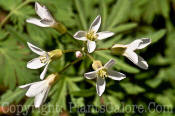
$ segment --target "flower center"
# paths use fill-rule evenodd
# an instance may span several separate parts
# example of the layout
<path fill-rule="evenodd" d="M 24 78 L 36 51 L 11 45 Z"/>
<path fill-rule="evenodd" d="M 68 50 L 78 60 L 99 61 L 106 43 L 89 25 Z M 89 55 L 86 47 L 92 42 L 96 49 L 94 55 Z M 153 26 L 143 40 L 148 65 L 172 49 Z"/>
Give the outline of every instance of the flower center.
<path fill-rule="evenodd" d="M 94 41 L 97 39 L 98 35 L 93 31 L 89 31 L 86 35 L 86 36 L 89 40 Z"/>
<path fill-rule="evenodd" d="M 108 74 L 106 69 L 104 68 L 103 68 L 99 70 L 97 74 L 98 76 L 103 78 L 108 77 Z"/>
<path fill-rule="evenodd" d="M 47 56 L 40 56 L 40 59 L 41 63 L 46 63 L 48 60 Z"/>

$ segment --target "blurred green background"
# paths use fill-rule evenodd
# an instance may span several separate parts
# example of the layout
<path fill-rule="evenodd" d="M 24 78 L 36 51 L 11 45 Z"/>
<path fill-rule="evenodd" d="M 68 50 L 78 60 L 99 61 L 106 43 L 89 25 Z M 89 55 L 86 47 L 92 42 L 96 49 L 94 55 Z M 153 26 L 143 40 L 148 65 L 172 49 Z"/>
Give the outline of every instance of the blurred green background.
<path fill-rule="evenodd" d="M 79 30 L 87 30 L 91 23 L 99 13 L 102 17 L 102 25 L 100 30 L 106 30 L 115 32 L 115 36 L 112 37 L 103 41 L 98 42 L 97 47 L 100 48 L 110 47 L 117 43 L 127 44 L 132 41 L 143 37 L 147 37 L 152 39 L 151 45 L 144 49 L 138 52 L 149 64 L 149 70 L 141 70 L 128 60 L 121 56 L 114 56 L 109 53 L 111 52 L 102 51 L 93 53 L 93 56 L 105 63 L 112 58 L 116 60 L 115 69 L 126 74 L 127 78 L 119 82 L 107 79 L 107 87 L 102 97 L 97 96 L 95 88 L 95 81 L 90 81 L 82 77 L 84 73 L 92 70 L 91 65 L 92 62 L 87 58 L 75 65 L 70 67 L 53 87 L 49 93 L 46 103 L 39 110 L 32 107 L 34 99 L 25 97 L 25 91 L 18 88 L 19 85 L 39 81 L 39 75 L 42 70 L 31 70 L 26 68 L 26 62 L 37 56 L 28 49 L 26 42 L 28 41 L 41 48 L 48 51 L 58 48 L 63 49 L 75 49 L 80 47 L 77 45 L 75 40 L 67 34 L 62 35 L 55 30 L 50 28 L 42 28 L 31 24 L 27 24 L 25 20 L 30 17 L 36 17 L 36 14 L 34 10 L 34 4 L 35 0 L 0 0 L 0 115 L 27 115 L 38 116 L 42 115 L 53 116 L 61 116 L 78 115 L 82 116 L 87 115 L 102 115 L 141 116 L 174 116 L 175 100 L 175 25 L 175 0 L 39 0 L 40 3 L 47 6 L 49 10 L 57 20 L 64 24 L 72 35 Z M 58 72 L 67 64 L 76 59 L 74 53 L 70 53 L 63 56 L 62 58 L 51 63 L 47 75 L 51 73 Z M 91 108 L 87 108 L 91 105 Z"/>

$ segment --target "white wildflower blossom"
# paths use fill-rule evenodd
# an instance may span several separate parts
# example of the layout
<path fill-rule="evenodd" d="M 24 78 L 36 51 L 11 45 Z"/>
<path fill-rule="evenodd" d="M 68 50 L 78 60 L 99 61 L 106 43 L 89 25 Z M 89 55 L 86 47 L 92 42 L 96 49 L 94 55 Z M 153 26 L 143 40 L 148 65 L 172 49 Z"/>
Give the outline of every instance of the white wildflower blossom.
<path fill-rule="evenodd" d="M 91 53 L 95 50 L 96 46 L 96 40 L 101 40 L 105 39 L 114 35 L 114 33 L 112 32 L 106 31 L 100 32 L 96 32 L 99 30 L 101 23 L 101 16 L 97 16 L 91 25 L 88 31 L 87 32 L 85 31 L 79 31 L 75 33 L 74 38 L 78 40 L 87 41 L 87 48 L 89 53 Z"/>
<path fill-rule="evenodd" d="M 37 25 L 41 27 L 51 27 L 55 25 L 56 25 L 56 21 L 55 20 L 50 13 L 46 7 L 47 6 L 42 6 L 37 2 L 35 2 L 35 10 L 37 14 L 41 19 L 35 18 L 30 18 L 26 20 L 26 22 L 31 23 Z"/>
<path fill-rule="evenodd" d="M 26 96 L 31 97 L 35 97 L 34 104 L 35 107 L 38 108 L 44 103 L 48 95 L 48 93 L 51 87 L 55 80 L 56 76 L 55 74 L 52 74 L 48 76 L 45 80 L 41 81 L 28 84 L 20 86 L 18 87 L 21 88 L 27 89 Z"/>
<path fill-rule="evenodd" d="M 124 56 L 125 56 L 134 63 L 134 64 L 143 69 L 148 69 L 148 65 L 146 61 L 140 56 L 135 53 L 135 50 L 143 49 L 144 48 L 150 44 L 151 43 L 151 39 L 147 38 L 141 38 L 143 39 L 139 39 L 134 41 L 127 45 L 115 44 L 112 48 L 112 52 L 115 54 L 120 53 Z"/>
<path fill-rule="evenodd" d="M 38 69 L 44 66 L 46 67 L 44 69 L 40 76 L 40 79 L 44 79 L 46 73 L 48 68 L 49 63 L 51 62 L 51 58 L 48 52 L 45 51 L 35 46 L 28 42 L 27 43 L 28 45 L 31 50 L 35 53 L 41 56 L 38 57 L 33 59 L 27 63 L 27 68 L 34 69 Z"/>
<path fill-rule="evenodd" d="M 88 79 L 95 79 L 95 78 L 97 79 L 96 86 L 97 93 L 100 97 L 102 95 L 105 90 L 106 83 L 105 78 L 108 77 L 114 80 L 118 80 L 119 81 L 125 78 L 126 76 L 123 74 L 119 72 L 115 71 L 111 69 L 112 67 L 115 63 L 116 62 L 112 59 L 108 61 L 104 66 L 100 65 L 96 66 L 99 67 L 94 71 L 86 73 L 83 75 Z"/>

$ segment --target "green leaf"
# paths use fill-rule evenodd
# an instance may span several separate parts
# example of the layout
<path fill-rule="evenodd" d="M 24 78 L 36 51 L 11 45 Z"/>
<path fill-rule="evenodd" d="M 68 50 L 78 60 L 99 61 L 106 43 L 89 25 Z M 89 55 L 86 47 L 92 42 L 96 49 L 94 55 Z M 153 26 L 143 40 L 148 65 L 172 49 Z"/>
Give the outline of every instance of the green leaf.
<path fill-rule="evenodd" d="M 119 39 L 120 41 L 123 35 L 121 34 L 118 35 L 112 38 L 105 41 L 100 41 L 96 44 L 99 46 L 103 45 L 102 48 L 109 48 L 113 45 L 117 43 L 118 43 Z"/>
<path fill-rule="evenodd" d="M 82 97 L 89 97 L 94 95 L 95 93 L 96 95 L 96 91 L 94 87 L 93 88 L 87 89 L 82 89 L 78 91 L 74 91 L 70 93 L 72 95 Z"/>
<path fill-rule="evenodd" d="M 1 0 L 0 5 L 3 9 L 10 11 L 15 9 L 17 6 L 18 5 L 23 1 L 21 0 L 14 0 L 16 1 L 12 0 L 7 0 L 9 1 L 5 0 Z"/>
<path fill-rule="evenodd" d="M 2 43 L 1 42 L 0 51 L 0 62 L 2 63 L 3 67 L 0 67 L 1 72 L 3 75 L 4 76 L 0 78 L 3 79 L 4 85 L 12 89 L 13 89 L 17 86 L 15 85 L 20 85 L 29 82 L 34 79 L 34 75 L 32 73 L 34 72 L 27 70 L 29 69 L 23 67 L 26 67 L 26 62 L 24 60 L 27 56 L 27 50 L 18 45 L 13 39 L 13 41 L 9 39 L 9 40 Z M 22 49 L 24 50 L 21 50 Z"/>
<path fill-rule="evenodd" d="M 120 84 L 125 90 L 128 94 L 137 94 L 145 92 L 145 89 L 137 85 L 130 83 L 120 83 Z"/>
<path fill-rule="evenodd" d="M 102 27 L 101 25 L 102 29 L 102 31 L 105 27 L 107 22 L 108 13 L 107 15 L 108 9 L 107 5 L 106 0 L 99 0 L 101 1 L 100 4 L 101 11 L 102 19 L 103 19 L 102 22 Z"/>
<path fill-rule="evenodd" d="M 25 45 L 28 40 L 28 36 L 26 34 L 16 31 L 18 30 L 13 27 L 8 25 L 7 24 L 6 29 L 9 33 L 11 37 L 11 38 L 15 39 L 14 38 L 18 41 L 24 43 Z"/>
<path fill-rule="evenodd" d="M 110 30 L 116 33 L 119 33 L 130 30 L 137 27 L 138 26 L 137 23 L 130 23 L 126 24 L 122 24 Z"/>
<path fill-rule="evenodd" d="M 149 86 L 153 88 L 155 88 L 160 85 L 160 84 L 162 81 L 163 80 L 159 78 L 155 78 L 153 79 L 147 80 L 145 83 Z"/>
<path fill-rule="evenodd" d="M 79 15 L 81 24 L 82 24 L 83 30 L 87 30 L 87 25 L 85 16 L 83 12 L 83 9 L 79 0 L 73 0 L 75 1 L 75 5 Z"/>
<path fill-rule="evenodd" d="M 147 37 L 151 38 L 152 42 L 152 44 L 157 42 L 158 41 L 166 34 L 166 30 L 164 29 L 162 29 L 149 35 Z"/>
<path fill-rule="evenodd" d="M 69 95 L 71 96 L 71 102 L 69 102 L 69 106 L 75 105 L 74 106 L 71 110 L 73 110 L 73 108 L 76 109 L 74 108 L 79 108 L 84 106 L 85 105 L 84 102 L 84 98 L 82 97 L 78 97 L 78 98 L 73 95 Z M 72 79 L 71 81 L 68 77 L 67 79 L 67 83 L 70 94 L 71 94 L 71 92 L 78 91 L 82 90 L 73 82 L 72 83 Z"/>
<path fill-rule="evenodd" d="M 167 96 L 163 95 L 160 95 L 156 96 L 156 102 L 160 103 L 160 104 L 164 105 L 168 108 L 169 106 L 169 108 L 173 108 L 173 106 L 172 102 Z"/>
<path fill-rule="evenodd" d="M 169 6 L 169 1 L 167 0 L 159 0 L 161 10 L 162 14 L 164 17 L 165 18 L 169 18 L 170 7 Z"/>
<path fill-rule="evenodd" d="M 47 42 L 47 44 L 51 44 L 52 37 L 56 37 L 55 38 L 59 35 L 58 34 L 54 29 L 48 28 L 42 28 L 32 24 L 27 24 L 27 32 L 28 32 L 30 37 L 31 37 L 33 41 L 37 42 L 40 46 L 44 46 L 45 42 Z"/>
<path fill-rule="evenodd" d="M 9 90 L 0 97 L 0 102 L 1 106 L 8 106 L 12 103 L 19 103 L 19 102 L 25 95 L 25 91 L 21 89 L 17 88 L 17 89 L 13 91 L 11 90 Z"/>
<path fill-rule="evenodd" d="M 9 33 L 5 31 L 0 29 L 0 40 L 4 39 L 8 34 Z"/>
<path fill-rule="evenodd" d="M 67 92 L 66 85 L 67 87 L 66 79 L 65 77 L 61 77 L 61 78 L 57 84 L 56 83 L 57 88 L 55 93 L 54 91 L 54 93 L 51 97 L 51 101 L 52 102 L 48 103 L 54 107 L 53 109 L 50 109 L 52 110 L 48 112 L 48 115 L 54 115 L 52 116 L 59 115 L 60 112 L 62 112 L 62 110 L 66 110 L 66 96 Z M 59 110 L 58 108 L 56 113 L 54 109 L 54 108 L 57 108 L 59 105 Z"/>
<path fill-rule="evenodd" d="M 128 17 L 130 6 L 131 1 L 129 0 L 119 0 L 117 1 L 116 2 L 116 3 L 112 9 L 112 11 L 110 15 L 109 16 L 108 22 L 107 29 L 110 29 L 116 25 L 120 23 L 125 21 Z"/>
<path fill-rule="evenodd" d="M 28 99 L 27 99 L 25 103 L 23 105 L 21 113 L 22 112 L 27 112 L 25 111 L 29 110 L 29 108 L 33 105 L 34 101 L 34 99 L 30 99 L 32 98 Z"/>

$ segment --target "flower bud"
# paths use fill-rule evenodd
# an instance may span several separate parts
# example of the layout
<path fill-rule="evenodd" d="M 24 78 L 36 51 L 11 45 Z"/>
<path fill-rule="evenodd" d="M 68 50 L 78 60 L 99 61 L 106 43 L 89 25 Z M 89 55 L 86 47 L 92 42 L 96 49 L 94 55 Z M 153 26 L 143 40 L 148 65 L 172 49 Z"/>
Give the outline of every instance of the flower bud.
<path fill-rule="evenodd" d="M 97 60 L 96 60 L 94 61 L 93 62 L 92 67 L 95 71 L 96 70 L 102 67 L 102 65 L 101 61 Z"/>
<path fill-rule="evenodd" d="M 111 51 L 113 54 L 118 55 L 123 55 L 123 54 L 125 51 L 127 47 L 126 45 L 118 44 L 114 44 L 116 45 L 112 46 Z"/>
<path fill-rule="evenodd" d="M 75 56 L 76 54 L 76 58 L 81 58 L 83 55 L 80 51 L 76 51 Z"/>
<path fill-rule="evenodd" d="M 61 57 L 63 53 L 62 54 L 62 50 L 58 49 L 54 50 L 53 50 L 49 52 L 48 53 L 52 60 L 53 59 L 60 58 Z"/>

